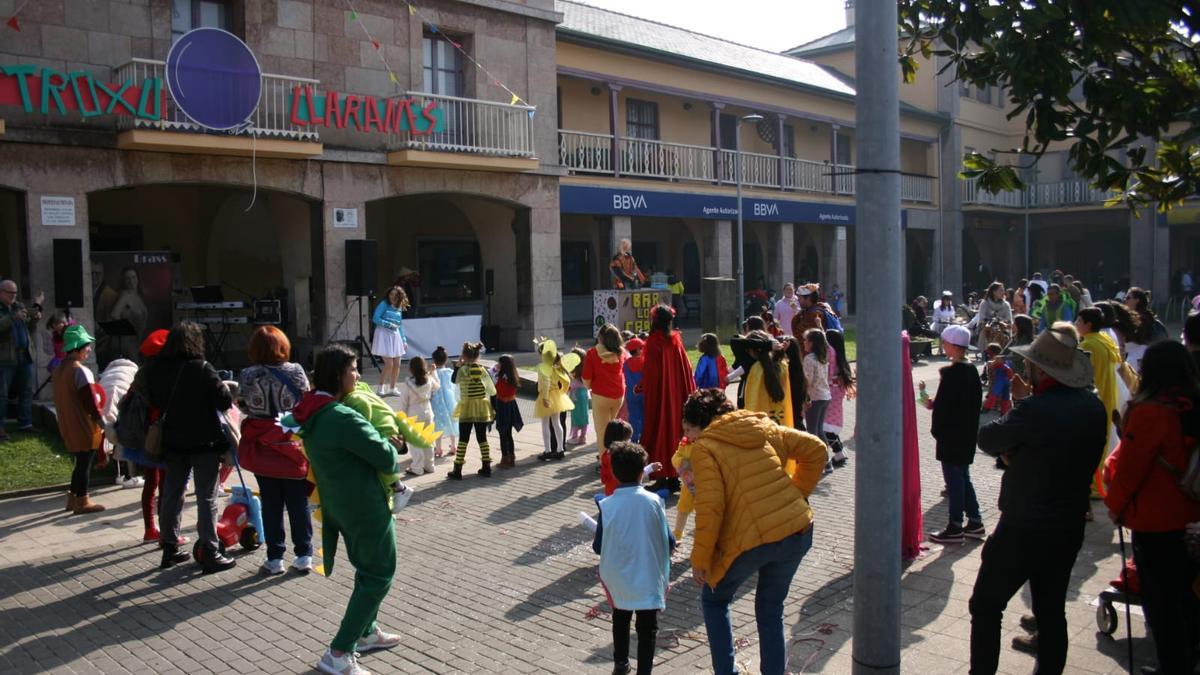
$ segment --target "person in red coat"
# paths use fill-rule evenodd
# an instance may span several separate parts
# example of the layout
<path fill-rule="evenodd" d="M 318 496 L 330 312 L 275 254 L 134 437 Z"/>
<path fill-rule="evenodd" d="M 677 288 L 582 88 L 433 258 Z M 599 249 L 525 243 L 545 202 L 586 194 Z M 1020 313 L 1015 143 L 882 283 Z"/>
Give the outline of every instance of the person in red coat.
<path fill-rule="evenodd" d="M 643 378 L 640 387 L 644 396 L 644 425 L 640 441 L 648 453 L 650 462 L 660 462 L 663 468 L 651 475 L 657 482 L 649 489 L 656 491 L 668 486 L 674 491 L 678 490 L 678 477 L 670 460 L 682 436 L 682 416 L 683 404 L 695 389 L 691 364 L 679 332 L 674 330 L 674 310 L 664 304 L 652 309 L 650 336 L 646 339 Z"/>
<path fill-rule="evenodd" d="M 1133 555 L 1140 581 L 1143 608 L 1153 636 L 1161 673 L 1190 673 L 1198 655 L 1195 637 L 1200 626 L 1200 606 L 1193 585 L 1200 574 L 1200 564 L 1188 556 L 1183 535 L 1188 524 L 1200 521 L 1200 503 L 1187 498 L 1177 483 L 1177 475 L 1185 469 L 1200 433 L 1200 373 L 1185 347 L 1175 341 L 1161 341 L 1148 347 L 1141 362 L 1142 376 L 1139 389 L 1126 410 L 1121 441 L 1104 466 L 1108 492 L 1104 500 L 1113 521 L 1132 530 Z"/>

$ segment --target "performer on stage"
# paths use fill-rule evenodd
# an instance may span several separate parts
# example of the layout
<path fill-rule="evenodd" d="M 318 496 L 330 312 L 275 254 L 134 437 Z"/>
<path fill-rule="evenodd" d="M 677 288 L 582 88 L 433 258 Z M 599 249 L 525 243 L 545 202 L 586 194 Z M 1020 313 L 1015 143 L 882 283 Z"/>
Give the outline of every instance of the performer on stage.
<path fill-rule="evenodd" d="M 646 284 L 646 277 L 639 268 L 635 259 L 631 252 L 632 245 L 629 239 L 621 239 L 618 244 L 618 251 L 613 257 L 610 265 L 613 281 L 613 288 L 618 289 L 636 289 Z"/>

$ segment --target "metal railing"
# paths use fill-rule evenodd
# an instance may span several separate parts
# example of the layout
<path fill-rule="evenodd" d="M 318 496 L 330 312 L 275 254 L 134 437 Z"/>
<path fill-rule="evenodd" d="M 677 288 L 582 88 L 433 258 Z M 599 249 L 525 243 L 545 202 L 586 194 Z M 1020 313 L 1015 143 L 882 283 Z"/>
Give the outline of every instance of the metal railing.
<path fill-rule="evenodd" d="M 905 175 L 901 174 L 901 200 L 926 203 L 933 203 L 933 178 L 922 176 Z"/>
<path fill-rule="evenodd" d="M 1024 189 L 993 194 L 979 188 L 975 178 L 962 181 L 962 204 L 967 205 L 987 205 L 1008 208 L 1042 208 L 1101 204 L 1116 195 L 1113 191 L 1095 188 L 1086 181 L 1080 179 L 1027 185 Z"/>
<path fill-rule="evenodd" d="M 296 87 L 312 87 L 315 92 L 320 82 L 314 79 L 270 74 L 263 74 L 259 103 L 245 127 L 225 132 L 215 132 L 207 130 L 189 119 L 178 107 L 166 91 L 165 79 L 166 71 L 166 62 L 150 59 L 134 58 L 115 70 L 118 82 L 132 81 L 139 85 L 148 78 L 161 78 L 164 82 L 164 105 L 160 119 L 154 120 L 125 116 L 118 117 L 118 129 L 152 129 L 168 131 L 238 135 L 309 141 L 319 141 L 319 135 L 314 126 L 303 126 L 292 123 L 290 101 Z"/>
<path fill-rule="evenodd" d="M 783 189 L 810 192 L 829 193 L 831 189 L 831 177 L 832 165 L 826 162 L 819 162 L 785 157 L 784 164 Z"/>
<path fill-rule="evenodd" d="M 754 187 L 776 188 L 780 187 L 779 174 L 779 156 L 742 152 L 741 159 L 742 185 Z M 732 150 L 721 150 L 723 167 L 728 167 L 729 171 L 725 178 L 726 182 L 736 182 L 735 161 L 736 152 Z"/>
<path fill-rule="evenodd" d="M 612 135 L 567 131 L 559 131 L 559 159 L 562 166 L 577 172 L 596 173 L 612 173 Z"/>
<path fill-rule="evenodd" d="M 393 149 L 409 149 L 467 153 L 503 157 L 535 158 L 532 107 L 420 92 L 408 92 L 397 98 L 412 99 L 413 110 L 422 110 L 432 102 L 440 112 L 441 130 L 426 134 L 407 129 L 391 135 L 389 146 Z"/>
<path fill-rule="evenodd" d="M 634 176 L 680 180 L 690 180 L 709 181 L 715 180 L 712 148 L 653 140 L 623 137 L 619 139 L 618 151 L 621 161 L 621 173 Z"/>

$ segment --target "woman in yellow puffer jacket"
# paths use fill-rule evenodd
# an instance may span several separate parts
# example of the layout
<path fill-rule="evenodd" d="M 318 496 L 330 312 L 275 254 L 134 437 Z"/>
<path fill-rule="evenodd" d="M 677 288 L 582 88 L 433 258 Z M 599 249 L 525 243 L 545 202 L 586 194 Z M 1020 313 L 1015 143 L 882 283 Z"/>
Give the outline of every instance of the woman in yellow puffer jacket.
<path fill-rule="evenodd" d="M 760 644 L 760 671 L 768 675 L 785 673 L 787 662 L 782 610 L 794 574 L 811 545 L 813 514 L 807 499 L 820 479 L 828 457 L 825 442 L 813 435 L 775 424 L 763 413 L 736 410 L 719 389 L 703 389 L 692 393 L 683 408 L 683 432 L 693 441 L 691 457 L 695 488 L 694 504 L 696 519 L 692 561 L 694 579 L 702 586 L 701 601 L 715 673 L 722 675 L 736 673 L 732 626 L 728 607 L 740 586 L 755 573 L 759 573 L 755 602 Z M 790 459 L 795 461 L 796 471 L 790 479 L 783 469 Z"/>

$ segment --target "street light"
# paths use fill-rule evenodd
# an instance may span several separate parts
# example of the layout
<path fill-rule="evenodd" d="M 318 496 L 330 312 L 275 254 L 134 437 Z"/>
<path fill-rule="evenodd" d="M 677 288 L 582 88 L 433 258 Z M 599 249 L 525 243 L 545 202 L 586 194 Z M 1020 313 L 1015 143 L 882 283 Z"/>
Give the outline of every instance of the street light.
<path fill-rule="evenodd" d="M 737 235 L 738 239 L 737 254 L 738 301 L 739 311 L 739 326 L 745 322 L 744 253 L 743 212 L 742 178 L 740 140 L 740 127 L 742 122 L 750 122 L 757 123 L 765 119 L 761 114 L 752 113 L 738 118 L 735 127 L 735 162 L 737 209 Z"/>

